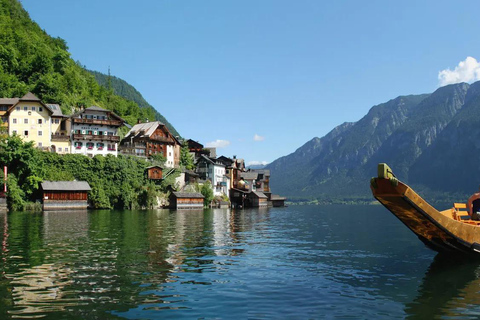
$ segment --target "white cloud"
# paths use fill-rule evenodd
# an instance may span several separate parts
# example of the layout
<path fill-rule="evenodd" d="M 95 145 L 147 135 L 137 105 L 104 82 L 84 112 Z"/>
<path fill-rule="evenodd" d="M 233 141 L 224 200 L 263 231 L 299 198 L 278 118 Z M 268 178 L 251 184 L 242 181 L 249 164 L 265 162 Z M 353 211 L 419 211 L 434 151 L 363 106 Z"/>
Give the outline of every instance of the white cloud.
<path fill-rule="evenodd" d="M 249 161 L 247 164 L 247 166 L 258 165 L 266 165 L 269 163 L 266 161 Z"/>
<path fill-rule="evenodd" d="M 257 134 L 255 134 L 253 140 L 256 141 L 261 141 L 265 140 L 265 137 L 261 136 Z"/>
<path fill-rule="evenodd" d="M 230 145 L 230 141 L 226 140 L 214 140 L 216 141 L 208 142 L 206 145 L 207 148 L 224 148 Z"/>
<path fill-rule="evenodd" d="M 463 82 L 471 82 L 475 81 L 480 80 L 480 63 L 475 58 L 471 57 L 467 57 L 463 62 L 462 60 L 454 70 L 446 69 L 439 72 L 438 77 L 440 86 L 444 86 L 450 84 L 458 83 Z"/>

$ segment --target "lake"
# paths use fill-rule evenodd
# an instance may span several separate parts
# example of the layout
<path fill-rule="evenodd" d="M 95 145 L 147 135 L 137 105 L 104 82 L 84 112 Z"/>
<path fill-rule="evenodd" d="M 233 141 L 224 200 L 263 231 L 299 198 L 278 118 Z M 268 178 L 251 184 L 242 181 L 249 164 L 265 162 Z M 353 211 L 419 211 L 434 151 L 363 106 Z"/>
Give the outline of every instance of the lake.
<path fill-rule="evenodd" d="M 129 211 L 56 212 L 40 214 L 18 212 L 0 215 L 0 271 L 0 318 L 93 319 L 197 319 L 258 319 L 379 318 L 386 319 L 475 318 L 480 316 L 480 262 L 452 261 L 428 249 L 398 220 L 381 206 L 331 205 L 327 206 L 295 206 L 255 210 L 214 209 L 202 211 L 171 211 L 167 210 Z"/>

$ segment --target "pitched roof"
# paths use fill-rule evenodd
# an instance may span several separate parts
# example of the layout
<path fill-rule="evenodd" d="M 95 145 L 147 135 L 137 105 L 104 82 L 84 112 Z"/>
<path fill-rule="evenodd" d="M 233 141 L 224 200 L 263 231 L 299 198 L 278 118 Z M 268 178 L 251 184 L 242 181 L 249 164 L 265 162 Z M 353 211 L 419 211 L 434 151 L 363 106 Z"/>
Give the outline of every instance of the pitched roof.
<path fill-rule="evenodd" d="M 46 106 L 53 112 L 52 116 L 62 117 L 64 116 L 60 107 L 58 104 L 47 104 Z"/>
<path fill-rule="evenodd" d="M 254 172 L 241 172 L 240 175 L 240 177 L 245 179 L 248 180 L 256 180 L 258 177 L 258 173 Z"/>
<path fill-rule="evenodd" d="M 163 167 L 159 165 L 156 165 L 152 166 L 146 167 L 146 169 L 158 168 L 163 170 Z"/>
<path fill-rule="evenodd" d="M 154 133 L 158 126 L 164 126 L 163 122 L 158 121 L 154 121 L 152 122 L 140 123 L 133 126 L 130 130 L 125 137 L 125 138 L 134 136 L 139 137 L 149 137 Z"/>
<path fill-rule="evenodd" d="M 0 105 L 12 105 L 16 104 L 19 100 L 19 98 L 0 98 Z"/>
<path fill-rule="evenodd" d="M 90 191 L 91 189 L 87 181 L 45 181 L 41 183 L 41 186 L 44 191 L 59 191 L 57 190 L 64 191 Z"/>
<path fill-rule="evenodd" d="M 173 192 L 174 195 L 178 198 L 202 198 L 203 200 L 204 196 L 202 194 L 197 192 L 197 193 L 178 192 Z"/>
<path fill-rule="evenodd" d="M 39 98 L 32 93 L 30 92 L 28 92 L 28 93 L 24 95 L 24 96 L 20 98 L 20 100 L 27 101 L 42 101 Z"/>
<path fill-rule="evenodd" d="M 85 111 L 95 111 L 110 112 L 109 110 L 101 108 L 101 107 L 96 106 L 92 106 L 87 108 L 86 107 Z"/>
<path fill-rule="evenodd" d="M 267 199 L 268 198 L 264 193 L 256 191 L 254 191 L 250 192 L 255 195 L 259 198 L 263 198 Z"/>

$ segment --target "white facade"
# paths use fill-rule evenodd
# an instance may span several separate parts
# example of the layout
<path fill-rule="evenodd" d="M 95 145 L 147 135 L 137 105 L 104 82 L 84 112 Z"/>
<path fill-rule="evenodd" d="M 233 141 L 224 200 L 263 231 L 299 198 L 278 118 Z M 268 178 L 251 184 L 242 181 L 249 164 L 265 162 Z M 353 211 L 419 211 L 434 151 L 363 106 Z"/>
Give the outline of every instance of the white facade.
<path fill-rule="evenodd" d="M 214 164 L 210 166 L 209 167 L 209 176 L 211 177 L 212 181 L 212 185 L 214 193 L 215 196 L 219 196 L 224 194 L 224 184 L 227 182 L 224 180 L 225 174 L 225 166 L 220 164 Z"/>
<path fill-rule="evenodd" d="M 165 166 L 171 168 L 173 168 L 175 164 L 174 156 L 175 152 L 174 148 L 176 147 L 173 145 L 167 145 L 166 149 L 166 153 L 165 158 L 166 156 Z"/>
<path fill-rule="evenodd" d="M 81 154 L 92 157 L 96 155 L 104 155 L 111 154 L 116 157 L 118 154 L 118 145 L 119 141 L 118 130 L 121 124 L 121 121 L 109 117 L 109 111 L 96 107 L 92 107 L 79 114 L 72 117 L 72 153 Z"/>

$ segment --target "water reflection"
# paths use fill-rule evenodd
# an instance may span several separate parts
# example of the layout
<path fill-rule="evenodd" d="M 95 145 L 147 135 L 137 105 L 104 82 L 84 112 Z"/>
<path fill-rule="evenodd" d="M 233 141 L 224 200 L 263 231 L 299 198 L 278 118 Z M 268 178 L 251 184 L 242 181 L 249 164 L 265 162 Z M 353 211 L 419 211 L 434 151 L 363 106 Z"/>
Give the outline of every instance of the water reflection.
<path fill-rule="evenodd" d="M 437 255 L 426 273 L 422 283 L 419 288 L 418 295 L 413 302 L 406 305 L 405 311 L 410 319 L 456 318 L 478 318 L 480 315 L 480 262 L 477 260 L 469 260 L 456 257 Z"/>

